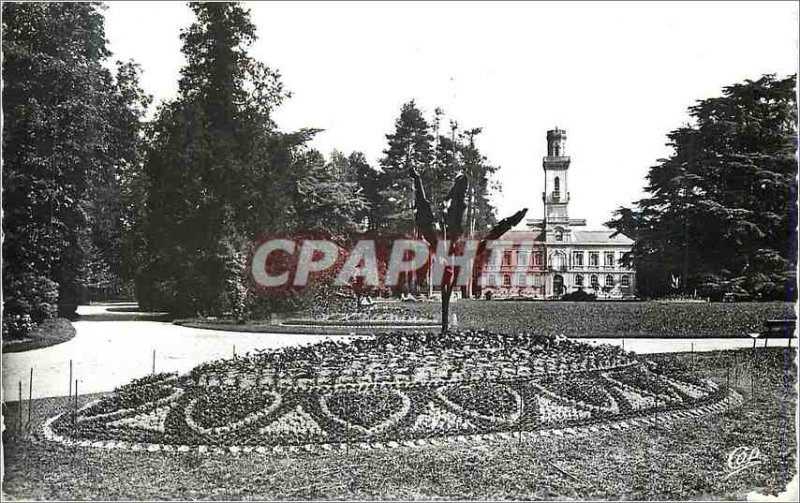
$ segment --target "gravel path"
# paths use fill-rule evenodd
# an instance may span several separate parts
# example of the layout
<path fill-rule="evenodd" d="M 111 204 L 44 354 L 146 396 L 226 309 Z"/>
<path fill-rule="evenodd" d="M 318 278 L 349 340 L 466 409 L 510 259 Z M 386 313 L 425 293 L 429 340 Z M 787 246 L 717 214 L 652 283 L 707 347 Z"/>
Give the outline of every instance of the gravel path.
<path fill-rule="evenodd" d="M 319 342 L 326 339 L 346 339 L 346 336 L 248 333 L 186 328 L 163 322 L 133 320 L 135 313 L 117 313 L 106 311 L 111 307 L 132 308 L 137 304 L 103 304 L 79 307 L 80 320 L 74 323 L 77 335 L 68 342 L 45 348 L 25 352 L 2 354 L 3 401 L 16 401 L 18 397 L 18 383 L 22 381 L 23 397 L 27 399 L 31 366 L 34 370 L 33 383 L 33 398 L 39 398 L 68 395 L 69 391 L 69 361 L 73 359 L 73 384 L 77 378 L 79 394 L 109 391 L 133 379 L 151 373 L 153 363 L 153 350 L 156 351 L 156 371 L 171 371 L 186 372 L 201 362 L 231 357 L 235 346 L 236 354 L 242 354 L 256 350 Z"/>

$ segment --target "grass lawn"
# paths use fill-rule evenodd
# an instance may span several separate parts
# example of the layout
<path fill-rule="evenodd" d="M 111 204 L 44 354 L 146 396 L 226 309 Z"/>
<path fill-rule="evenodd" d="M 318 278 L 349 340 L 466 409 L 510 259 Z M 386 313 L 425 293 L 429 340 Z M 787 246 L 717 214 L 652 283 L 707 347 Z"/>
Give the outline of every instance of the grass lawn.
<path fill-rule="evenodd" d="M 7 404 L 5 441 L 5 494 L 16 498 L 42 499 L 456 499 L 743 499 L 750 490 L 774 493 L 793 477 L 795 462 L 795 369 L 791 364 L 785 372 L 784 356 L 792 362 L 795 354 L 776 348 L 759 351 L 754 373 L 749 370 L 749 350 L 705 355 L 700 372 L 724 382 L 728 376 L 727 365 L 734 353 L 738 364 L 733 383 L 745 397 L 744 405 L 721 414 L 683 420 L 670 427 L 633 429 L 623 432 L 600 433 L 585 437 L 541 438 L 476 447 L 462 444 L 426 448 L 281 455 L 274 454 L 202 455 L 194 453 L 156 453 L 98 450 L 47 443 L 36 437 L 14 438 L 16 404 Z M 760 449 L 762 463 L 727 478 L 726 460 L 730 452 L 741 445 Z M 65 406 L 66 398 L 36 400 L 33 409 L 33 429 Z M 660 357 L 664 364 L 690 365 L 694 355 L 667 355 Z M 756 396 L 750 396 L 751 375 L 755 381 Z"/>
<path fill-rule="evenodd" d="M 524 331 L 540 334 L 580 337 L 744 337 L 749 333 L 762 331 L 765 319 L 795 318 L 794 304 L 780 302 L 758 303 L 692 303 L 642 302 L 545 302 L 461 300 L 451 304 L 451 311 L 457 315 L 459 329 L 479 329 L 508 333 Z M 240 326 L 230 322 L 195 319 L 178 321 L 186 326 L 227 330 L 281 333 L 322 333 L 331 334 L 368 333 L 375 332 L 376 328 L 346 327 L 293 327 L 256 320 Z M 441 305 L 435 302 L 415 303 L 398 303 L 380 305 L 391 306 L 404 314 L 436 319 L 441 316 Z M 306 318 L 309 313 L 299 313 L 295 317 Z"/>
<path fill-rule="evenodd" d="M 70 321 L 65 318 L 54 318 L 45 321 L 29 333 L 25 339 L 3 341 L 2 350 L 3 353 L 21 352 L 47 347 L 65 342 L 73 338 L 76 332 Z"/>

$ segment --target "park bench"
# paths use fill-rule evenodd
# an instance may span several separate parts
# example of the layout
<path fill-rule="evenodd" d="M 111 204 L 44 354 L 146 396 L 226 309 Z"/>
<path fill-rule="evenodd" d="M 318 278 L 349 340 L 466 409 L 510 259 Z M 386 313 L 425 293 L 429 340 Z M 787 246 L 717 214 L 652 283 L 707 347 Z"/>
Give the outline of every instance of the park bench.
<path fill-rule="evenodd" d="M 794 337 L 794 333 L 796 329 L 796 319 L 769 319 L 764 321 L 764 328 L 761 333 L 761 337 Z"/>

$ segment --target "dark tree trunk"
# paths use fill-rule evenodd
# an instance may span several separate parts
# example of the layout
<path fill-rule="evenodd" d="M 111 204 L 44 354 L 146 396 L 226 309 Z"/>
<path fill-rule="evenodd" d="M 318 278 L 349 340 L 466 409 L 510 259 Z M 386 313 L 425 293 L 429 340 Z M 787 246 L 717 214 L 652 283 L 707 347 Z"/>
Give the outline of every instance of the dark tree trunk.
<path fill-rule="evenodd" d="M 449 328 L 449 306 L 455 277 L 453 273 L 452 268 L 445 265 L 442 284 L 442 334 L 448 333 Z"/>
<path fill-rule="evenodd" d="M 442 293 L 442 334 L 447 333 L 449 328 L 449 306 L 451 293 L 451 289 L 449 287 L 443 286 Z"/>

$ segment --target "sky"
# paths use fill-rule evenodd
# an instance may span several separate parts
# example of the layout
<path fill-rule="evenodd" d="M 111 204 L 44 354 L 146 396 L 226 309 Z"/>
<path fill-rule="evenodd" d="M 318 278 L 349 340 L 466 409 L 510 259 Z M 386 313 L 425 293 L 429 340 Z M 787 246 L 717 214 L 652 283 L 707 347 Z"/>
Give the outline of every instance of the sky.
<path fill-rule="evenodd" d="M 503 189 L 493 198 L 501 218 L 527 206 L 529 218 L 542 218 L 543 158 L 546 152 L 546 131 L 557 126 L 568 131 L 567 152 L 570 157 L 570 218 L 586 218 L 589 228 L 600 228 L 617 208 L 642 198 L 648 168 L 670 154 L 665 134 L 689 121 L 687 110 L 697 100 L 720 95 L 722 87 L 773 72 L 783 77 L 798 72 L 798 2 L 561 2 L 405 2 L 247 2 L 259 40 L 251 48 L 251 55 L 277 70 L 292 96 L 274 113 L 282 130 L 311 127 L 324 129 L 310 145 L 327 154 L 332 150 L 363 152 L 376 166 L 403 103 L 413 98 L 430 119 L 438 106 L 464 129 L 482 127 L 477 144 L 491 163 L 501 167 L 496 176 Z M 106 11 L 106 36 L 115 59 L 133 59 L 143 67 L 141 85 L 159 102 L 176 96 L 178 73 L 183 63 L 179 34 L 194 18 L 184 2 L 110 2 Z"/>

